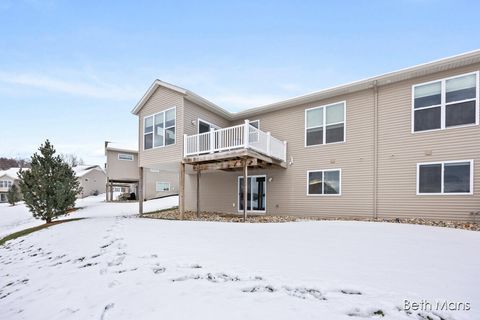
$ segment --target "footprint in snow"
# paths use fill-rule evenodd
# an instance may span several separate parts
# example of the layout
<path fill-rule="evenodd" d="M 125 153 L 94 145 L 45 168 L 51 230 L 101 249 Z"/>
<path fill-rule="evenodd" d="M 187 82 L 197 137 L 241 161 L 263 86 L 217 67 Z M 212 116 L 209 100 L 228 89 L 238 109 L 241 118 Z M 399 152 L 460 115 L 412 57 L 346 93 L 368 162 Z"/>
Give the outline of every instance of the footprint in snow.
<path fill-rule="evenodd" d="M 157 266 L 153 268 L 152 267 L 152 271 L 156 274 L 164 273 L 166 270 L 166 268 L 165 267 Z"/>
<path fill-rule="evenodd" d="M 362 292 L 361 292 L 357 290 L 345 289 L 343 289 L 339 291 L 343 294 L 350 295 L 362 295 Z"/>
<path fill-rule="evenodd" d="M 250 293 L 263 292 L 272 293 L 277 291 L 277 289 L 270 285 L 265 285 L 267 286 L 256 286 L 242 289 L 243 292 Z"/>
<path fill-rule="evenodd" d="M 385 317 L 385 313 L 384 311 L 380 309 L 376 309 L 362 310 L 358 308 L 356 308 L 346 314 L 349 315 L 347 316 L 354 317 L 370 318 L 375 317 Z"/>
<path fill-rule="evenodd" d="M 105 319 L 105 314 L 106 316 L 107 311 L 113 308 L 115 304 L 114 303 L 110 303 L 105 306 L 100 319 L 103 320 Z"/>
<path fill-rule="evenodd" d="M 320 290 L 312 288 L 297 287 L 297 288 L 284 287 L 284 290 L 291 296 L 303 299 L 312 298 L 320 300 L 327 300 L 320 291 Z"/>

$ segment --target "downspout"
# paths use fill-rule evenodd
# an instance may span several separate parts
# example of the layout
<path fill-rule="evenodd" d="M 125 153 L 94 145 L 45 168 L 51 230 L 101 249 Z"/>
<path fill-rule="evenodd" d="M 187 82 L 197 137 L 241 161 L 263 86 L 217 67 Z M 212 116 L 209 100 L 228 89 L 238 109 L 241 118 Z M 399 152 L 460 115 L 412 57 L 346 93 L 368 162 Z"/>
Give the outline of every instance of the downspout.
<path fill-rule="evenodd" d="M 376 79 L 373 83 L 374 103 L 374 145 L 373 178 L 374 183 L 373 186 L 373 218 L 376 219 L 378 218 L 377 210 L 378 188 L 378 88 Z"/>

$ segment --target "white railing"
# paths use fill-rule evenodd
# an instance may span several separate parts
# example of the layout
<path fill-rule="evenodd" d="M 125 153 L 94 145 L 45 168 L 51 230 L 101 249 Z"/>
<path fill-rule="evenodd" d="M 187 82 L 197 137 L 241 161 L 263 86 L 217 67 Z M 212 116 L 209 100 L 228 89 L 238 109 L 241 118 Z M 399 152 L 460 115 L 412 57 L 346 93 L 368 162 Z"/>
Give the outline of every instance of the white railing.
<path fill-rule="evenodd" d="M 268 132 L 264 132 L 254 127 L 246 120 L 244 124 L 231 127 L 223 128 L 216 130 L 212 128 L 209 132 L 189 136 L 184 134 L 184 156 L 200 155 L 204 154 L 221 152 L 244 148 L 253 150 L 271 157 L 284 161 L 286 161 L 286 142 L 275 138 Z"/>

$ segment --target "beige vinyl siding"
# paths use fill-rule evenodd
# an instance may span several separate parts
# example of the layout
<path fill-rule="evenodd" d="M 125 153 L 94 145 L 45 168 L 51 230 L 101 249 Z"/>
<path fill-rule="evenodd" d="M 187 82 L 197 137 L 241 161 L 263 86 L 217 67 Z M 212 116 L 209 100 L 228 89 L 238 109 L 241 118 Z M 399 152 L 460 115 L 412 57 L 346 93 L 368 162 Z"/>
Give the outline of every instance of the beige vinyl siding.
<path fill-rule="evenodd" d="M 252 174 L 265 174 L 272 178 L 272 182 L 267 182 L 267 214 L 293 215 L 320 215 L 329 216 L 341 214 L 345 216 L 371 216 L 373 205 L 373 123 L 373 91 L 369 90 L 344 96 L 272 112 L 255 117 L 249 120 L 261 120 L 261 131 L 270 131 L 273 137 L 288 141 L 287 162 L 293 159 L 293 164 L 286 169 L 250 170 Z M 332 103 L 346 100 L 346 143 L 341 143 L 305 147 L 305 109 Z M 228 175 L 220 174 L 217 182 L 214 172 L 210 177 L 202 175 L 203 183 L 209 187 L 203 189 L 201 203 L 208 205 L 215 205 L 218 211 L 232 212 L 232 203 L 237 201 L 237 177 L 242 174 L 240 170 L 232 175 L 225 184 Z M 342 169 L 342 195 L 321 197 L 307 196 L 307 170 L 338 169 Z M 216 201 L 211 201 L 216 193 Z M 192 176 L 193 185 L 195 183 L 194 176 Z"/>
<path fill-rule="evenodd" d="M 184 133 L 188 135 L 193 135 L 198 133 L 198 120 L 199 118 L 203 120 L 216 125 L 223 128 L 231 125 L 230 121 L 229 121 L 210 111 L 186 99 L 184 101 Z M 192 122 L 196 124 L 194 126 Z"/>
<path fill-rule="evenodd" d="M 77 196 L 82 198 L 93 195 L 96 193 L 98 194 L 105 193 L 106 187 L 106 176 L 104 172 L 100 170 L 91 170 L 91 171 L 79 178 L 78 179 L 82 188 L 82 192 Z"/>
<path fill-rule="evenodd" d="M 183 99 L 183 95 L 175 91 L 159 86 L 148 100 L 138 114 L 139 126 L 139 165 L 143 167 L 153 167 L 163 163 L 180 162 L 183 155 Z M 162 147 L 145 150 L 143 144 L 144 122 L 144 117 L 152 115 L 172 107 L 176 107 L 176 139 L 175 144 Z"/>
<path fill-rule="evenodd" d="M 266 132 L 270 131 L 273 137 L 288 141 L 287 160 L 288 168 L 250 169 L 249 175 L 265 174 L 267 178 L 267 193 L 266 204 L 267 214 L 290 215 L 314 215 L 330 217 L 374 217 L 374 89 L 370 88 L 359 92 L 342 94 L 335 97 L 265 113 L 250 118 L 249 120 L 260 120 L 260 129 Z M 478 140 L 480 129 L 479 125 L 426 132 L 412 133 L 412 85 L 480 70 L 480 64 L 473 65 L 378 87 L 378 182 L 377 211 L 380 218 L 415 217 L 448 220 L 454 219 L 471 220 L 470 212 L 480 210 L 480 144 Z M 165 88 L 159 88 L 152 96 L 140 113 L 141 164 L 148 167 L 168 162 L 178 164 L 183 156 L 183 134 L 197 134 L 197 122 L 199 118 L 223 127 L 244 123 L 244 119 L 229 121 L 187 100 L 180 94 Z M 474 160 L 474 195 L 438 195 L 432 196 L 416 194 L 417 175 L 417 163 L 453 160 Z M 342 101 L 346 101 L 345 142 L 305 147 L 305 109 L 321 106 Z M 242 171 L 229 172 L 213 171 L 201 173 L 200 208 L 205 211 L 237 213 L 238 202 L 237 178 L 242 175 Z M 151 150 L 143 151 L 143 117 L 172 107 L 177 105 L 177 145 Z M 307 196 L 307 170 L 341 169 L 341 196 Z M 196 210 L 196 177 L 189 167 L 186 179 L 186 210 Z"/>
<path fill-rule="evenodd" d="M 144 173 L 145 175 L 144 186 L 145 184 L 145 195 L 146 199 L 151 199 L 165 196 L 170 195 L 178 194 L 179 186 L 179 176 L 178 172 L 170 172 L 161 170 L 160 172 L 152 172 L 148 169 L 145 169 Z M 156 192 L 156 181 L 161 182 L 165 182 L 170 183 L 170 191 L 162 191 Z"/>
<path fill-rule="evenodd" d="M 119 151 L 107 150 L 107 167 L 106 169 L 107 173 L 107 177 L 111 180 L 139 180 L 138 154 L 135 152 Z M 134 161 L 121 160 L 117 159 L 119 154 L 132 154 L 134 157 Z"/>
<path fill-rule="evenodd" d="M 466 68 L 456 69 L 379 88 L 379 175 L 378 212 L 381 217 L 422 217 L 434 219 L 471 219 L 470 212 L 480 210 L 480 145 L 479 141 L 480 127 L 476 125 L 460 128 L 451 128 L 444 130 L 411 133 L 412 109 L 412 85 L 479 70 L 480 64 Z M 474 195 L 416 195 L 416 177 L 417 163 L 454 160 L 474 160 Z"/>

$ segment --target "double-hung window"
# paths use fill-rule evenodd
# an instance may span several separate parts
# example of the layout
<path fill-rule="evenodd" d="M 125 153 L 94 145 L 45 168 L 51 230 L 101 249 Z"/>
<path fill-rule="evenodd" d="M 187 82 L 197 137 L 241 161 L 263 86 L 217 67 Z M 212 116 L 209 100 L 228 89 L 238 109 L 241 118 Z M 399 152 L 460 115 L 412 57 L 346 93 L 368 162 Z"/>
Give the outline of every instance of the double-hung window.
<path fill-rule="evenodd" d="M 172 108 L 150 116 L 144 117 L 144 149 L 150 149 L 175 144 L 176 111 L 176 108 Z"/>
<path fill-rule="evenodd" d="M 339 102 L 337 103 L 317 107 L 305 110 L 305 145 L 309 146 L 341 142 L 345 142 L 345 116 L 346 102 Z"/>
<path fill-rule="evenodd" d="M 313 170 L 307 172 L 307 195 L 341 195 L 341 169 L 330 169 L 328 170 Z"/>
<path fill-rule="evenodd" d="M 421 195 L 436 194 L 473 194 L 473 160 L 463 160 L 461 161 L 451 161 L 427 163 L 421 163 L 417 164 L 417 194 Z"/>
<path fill-rule="evenodd" d="M 473 124 L 478 124 L 479 83 L 479 72 L 466 74 L 413 86 L 413 132 L 439 129 L 444 129 L 452 127 Z"/>

